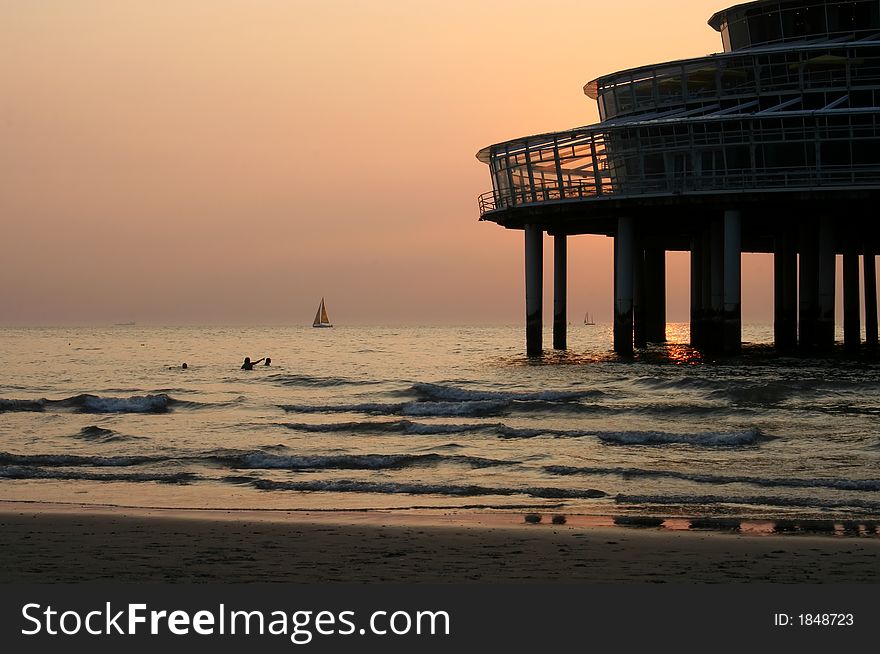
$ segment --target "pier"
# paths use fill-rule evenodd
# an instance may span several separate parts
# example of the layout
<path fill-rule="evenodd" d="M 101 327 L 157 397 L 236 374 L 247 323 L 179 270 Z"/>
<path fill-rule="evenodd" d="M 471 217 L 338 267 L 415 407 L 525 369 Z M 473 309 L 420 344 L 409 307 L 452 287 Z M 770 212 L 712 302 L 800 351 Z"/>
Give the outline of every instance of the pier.
<path fill-rule="evenodd" d="M 584 86 L 585 95 L 599 103 L 599 124 L 515 139 L 483 148 L 476 157 L 489 166 L 493 190 L 479 197 L 480 219 L 525 232 L 526 348 L 529 357 L 543 353 L 543 243 L 545 235 L 554 240 L 553 348 L 567 348 L 567 238 L 582 235 L 604 235 L 614 240 L 614 350 L 623 355 L 665 339 L 666 252 L 690 252 L 690 328 L 692 345 L 708 352 L 736 354 L 742 346 L 742 252 L 773 254 L 774 346 L 782 352 L 824 353 L 835 347 L 835 299 L 837 258 L 842 256 L 844 349 L 854 354 L 878 349 L 876 269 L 880 224 L 876 216 L 880 194 L 880 0 L 761 0 L 734 6 L 712 16 L 708 24 L 722 35 L 722 54 L 634 68 L 598 78 Z M 865 307 L 864 342 L 860 313 Z"/>

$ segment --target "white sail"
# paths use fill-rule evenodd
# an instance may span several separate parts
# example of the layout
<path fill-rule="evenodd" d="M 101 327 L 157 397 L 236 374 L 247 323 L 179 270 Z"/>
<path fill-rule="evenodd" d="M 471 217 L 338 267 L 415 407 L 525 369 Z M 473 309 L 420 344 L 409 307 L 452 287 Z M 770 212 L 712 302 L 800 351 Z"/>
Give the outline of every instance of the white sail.
<path fill-rule="evenodd" d="M 317 328 L 320 327 L 332 327 L 325 307 L 324 298 L 322 298 L 314 319 L 313 323 L 313 327 Z"/>

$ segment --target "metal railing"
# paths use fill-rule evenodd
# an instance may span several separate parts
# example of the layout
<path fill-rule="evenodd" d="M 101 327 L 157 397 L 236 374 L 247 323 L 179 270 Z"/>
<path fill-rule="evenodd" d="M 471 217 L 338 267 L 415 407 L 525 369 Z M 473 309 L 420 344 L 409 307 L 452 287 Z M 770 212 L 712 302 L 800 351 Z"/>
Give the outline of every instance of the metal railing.
<path fill-rule="evenodd" d="M 717 192 L 721 193 L 754 190 L 792 190 L 829 189 L 837 187 L 880 188 L 880 165 L 859 167 L 839 166 L 820 168 L 769 168 L 753 171 L 744 171 L 715 174 L 694 175 L 682 173 L 646 175 L 615 187 L 609 181 L 599 189 L 593 183 L 582 183 L 531 190 L 525 189 L 503 192 L 494 191 L 481 194 L 478 200 L 480 215 L 484 216 L 495 211 L 553 202 L 594 200 L 602 196 L 611 196 L 622 199 L 631 197 L 677 195 L 696 193 L 703 194 Z"/>

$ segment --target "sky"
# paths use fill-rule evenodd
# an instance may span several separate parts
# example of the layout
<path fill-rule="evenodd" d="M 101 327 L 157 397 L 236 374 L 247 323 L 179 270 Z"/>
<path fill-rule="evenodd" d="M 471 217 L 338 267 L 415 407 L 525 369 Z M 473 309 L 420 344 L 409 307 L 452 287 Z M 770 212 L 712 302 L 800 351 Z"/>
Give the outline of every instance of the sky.
<path fill-rule="evenodd" d="M 477 195 L 491 189 L 488 169 L 474 157 L 482 146 L 525 135 L 586 125 L 598 121 L 595 103 L 583 95 L 582 86 L 595 77 L 628 67 L 721 51 L 720 35 L 705 24 L 710 15 L 733 0 L 626 0 L 616 3 L 593 0 L 320 0 L 0 0 L 0 279 L 0 325 L 106 324 L 133 320 L 141 324 L 309 324 L 322 295 L 334 322 L 342 324 L 515 324 L 524 321 L 522 233 L 478 221 Z M 588 310 L 600 321 L 611 320 L 611 240 L 584 236 L 569 239 L 569 305 L 572 321 Z M 744 320 L 769 320 L 772 312 L 770 256 L 747 256 L 744 268 Z M 669 254 L 669 320 L 687 320 L 687 254 Z M 551 316 L 552 250 L 547 238 L 545 312 Z"/>

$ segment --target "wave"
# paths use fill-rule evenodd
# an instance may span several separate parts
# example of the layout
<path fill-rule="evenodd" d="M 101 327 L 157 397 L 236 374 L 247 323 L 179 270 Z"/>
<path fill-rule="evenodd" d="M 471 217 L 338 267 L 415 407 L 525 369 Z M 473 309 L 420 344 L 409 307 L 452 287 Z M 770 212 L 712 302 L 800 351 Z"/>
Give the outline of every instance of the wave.
<path fill-rule="evenodd" d="M 604 395 L 603 391 L 595 390 L 518 392 L 473 390 L 437 384 L 423 383 L 417 383 L 411 387 L 410 392 L 415 393 L 421 400 L 467 402 L 493 401 L 512 402 L 572 402 L 586 398 L 597 397 Z"/>
<path fill-rule="evenodd" d="M 728 407 L 718 404 L 660 404 L 616 405 L 567 401 L 510 399 L 487 399 L 458 401 L 423 400 L 408 402 L 370 402 L 351 404 L 283 404 L 278 407 L 289 413 L 317 414 L 358 413 L 377 416 L 422 417 L 496 417 L 514 414 L 526 414 L 547 413 L 569 415 L 620 415 L 627 414 L 692 417 L 714 416 L 721 410 L 731 411 Z M 737 414 L 750 413 L 754 409 L 738 408 Z"/>
<path fill-rule="evenodd" d="M 66 480 L 139 482 L 153 482 L 171 484 L 187 484 L 200 478 L 194 473 L 185 472 L 171 473 L 114 473 L 90 472 L 79 470 L 68 470 L 48 469 L 37 467 L 7 466 L 0 466 L 0 479 L 43 479 Z"/>
<path fill-rule="evenodd" d="M 752 445 L 775 438 L 764 433 L 759 429 L 754 427 L 743 431 L 731 432 L 679 433 L 626 431 L 598 433 L 598 438 L 604 442 L 623 445 L 651 445 L 682 444 L 709 447 L 727 447 Z"/>
<path fill-rule="evenodd" d="M 692 505 L 712 505 L 723 504 L 818 508 L 857 508 L 880 512 L 880 502 L 853 498 L 845 499 L 822 499 L 813 497 L 803 498 L 768 496 L 739 496 L 709 495 L 697 496 L 617 495 L 614 500 L 620 504 Z"/>
<path fill-rule="evenodd" d="M 662 470 L 649 470 L 634 468 L 572 467 L 564 466 L 547 466 L 543 469 L 548 473 L 562 476 L 585 475 L 618 475 L 625 478 L 644 478 L 675 479 L 715 485 L 723 485 L 739 483 L 767 487 L 802 488 L 822 488 L 840 490 L 875 492 L 880 491 L 880 480 L 854 480 L 842 479 L 768 478 L 749 476 L 731 476 L 691 473 Z"/>
<path fill-rule="evenodd" d="M 346 385 L 353 385 L 357 386 L 366 385 L 373 385 L 381 383 L 379 380 L 359 380 L 341 377 L 320 377 L 305 375 L 281 374 L 274 374 L 265 378 L 274 383 L 285 386 L 327 387 L 332 387 Z"/>
<path fill-rule="evenodd" d="M 606 443 L 618 445 L 651 445 L 682 444 L 705 447 L 729 447 L 751 445 L 775 438 L 756 428 L 751 428 L 744 431 L 730 432 L 676 433 L 641 431 L 609 431 L 567 430 L 532 428 L 517 428 L 496 424 L 495 429 L 501 438 L 509 439 L 545 437 L 583 438 L 594 437 Z"/>
<path fill-rule="evenodd" d="M 7 412 L 42 412 L 45 408 L 43 400 L 24 400 L 0 398 L 0 413 Z"/>
<path fill-rule="evenodd" d="M 737 432 L 685 434 L 654 432 L 619 431 L 603 432 L 580 430 L 521 427 L 513 427 L 499 422 L 475 423 L 440 424 L 421 423 L 405 420 L 391 421 L 357 421 L 319 424 L 299 423 L 277 423 L 285 427 L 296 431 L 326 433 L 349 432 L 354 434 L 367 433 L 400 433 L 414 435 L 436 435 L 481 432 L 493 433 L 501 439 L 526 439 L 542 437 L 571 438 L 597 438 L 605 442 L 626 445 L 654 445 L 679 443 L 706 447 L 715 446 L 735 446 L 750 445 L 773 438 L 754 428 Z"/>
<path fill-rule="evenodd" d="M 0 452 L 0 465 L 25 466 L 72 467 L 83 467 L 87 466 L 100 467 L 124 467 L 169 461 L 170 457 L 150 456 L 96 456 L 48 454 L 20 455 L 4 452 Z"/>
<path fill-rule="evenodd" d="M 47 405 L 55 405 L 73 408 L 84 413 L 167 413 L 177 401 L 165 394 L 137 396 L 131 396 L 126 398 L 112 397 L 104 397 L 88 394 L 81 394 L 62 400 L 46 400 Z"/>
<path fill-rule="evenodd" d="M 489 459 L 462 455 L 420 454 L 396 454 L 384 455 L 376 454 L 354 455 L 277 455 L 258 451 L 239 454 L 218 454 L 212 458 L 232 468 L 257 469 L 312 470 L 342 469 L 365 470 L 383 470 L 422 466 L 429 466 L 448 463 L 465 465 L 478 469 L 498 466 L 518 464 L 520 462 Z"/>
<path fill-rule="evenodd" d="M 419 423 L 406 420 L 398 420 L 396 421 L 354 421 L 350 422 L 317 424 L 305 423 L 276 423 L 280 426 L 296 431 L 319 433 L 349 432 L 354 433 L 401 433 L 419 435 L 436 435 L 473 432 L 489 429 L 498 426 L 491 424 L 437 424 Z"/>
<path fill-rule="evenodd" d="M 238 469 L 326 470 L 333 469 L 380 470 L 446 464 L 464 465 L 477 469 L 508 465 L 519 465 L 518 461 L 492 459 L 461 455 L 444 455 L 435 453 L 417 454 L 378 454 L 294 455 L 273 453 L 271 447 L 264 450 L 224 450 L 180 456 L 98 456 L 51 454 L 22 455 L 0 452 L 0 466 L 56 468 L 112 468 L 176 462 L 211 463 Z M 108 431 L 90 426 L 88 433 L 100 438 Z"/>
<path fill-rule="evenodd" d="M 273 491 L 360 493 L 458 496 L 501 496 L 524 495 L 541 498 L 564 499 L 593 499 L 607 497 L 607 493 L 593 489 L 576 490 L 572 489 L 530 487 L 524 488 L 496 487 L 487 487 L 475 485 L 461 485 L 373 482 L 350 480 L 279 481 L 238 477 L 226 479 L 232 483 L 247 483 L 260 490 Z"/>
<path fill-rule="evenodd" d="M 500 401 L 475 401 L 473 402 L 419 402 L 397 403 L 370 403 L 335 405 L 279 405 L 284 411 L 292 413 L 362 413 L 372 415 L 394 415 L 420 417 L 490 416 L 499 415 L 508 407 L 508 403 Z"/>
<path fill-rule="evenodd" d="M 398 394 L 410 395 L 414 394 L 420 399 L 411 402 L 343 404 L 335 405 L 279 405 L 283 410 L 293 413 L 363 413 L 371 415 L 422 417 L 490 416 L 501 415 L 513 410 L 571 410 L 578 407 L 578 400 L 603 395 L 599 390 L 515 392 L 473 390 L 436 384 L 418 383 Z"/>
<path fill-rule="evenodd" d="M 241 399 L 215 404 L 176 399 L 164 393 L 141 395 L 126 397 L 107 397 L 84 393 L 58 400 L 46 399 L 32 400 L 0 399 L 0 413 L 7 411 L 33 411 L 40 412 L 50 408 L 70 409 L 82 413 L 167 413 L 176 408 L 195 409 L 213 406 L 223 406 L 237 403 Z"/>
<path fill-rule="evenodd" d="M 77 434 L 75 434 L 71 437 L 98 443 L 108 443 L 132 440 L 140 440 L 144 437 L 129 436 L 120 434 L 110 429 L 103 428 L 93 425 L 82 428 Z"/>

